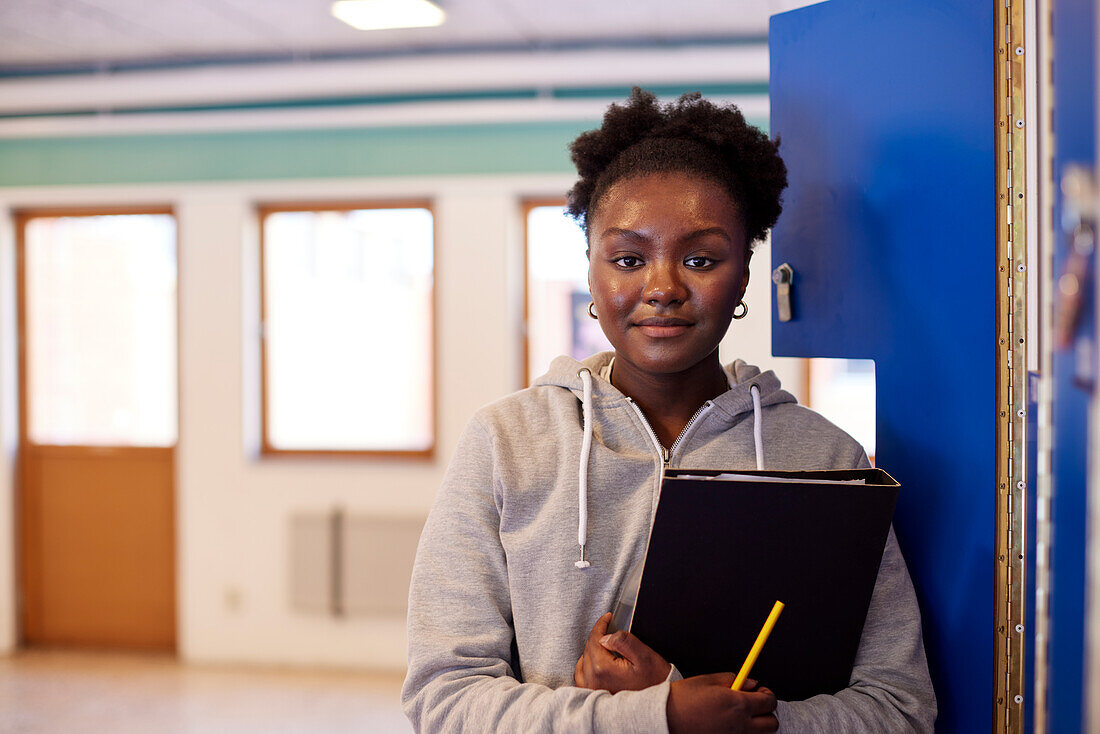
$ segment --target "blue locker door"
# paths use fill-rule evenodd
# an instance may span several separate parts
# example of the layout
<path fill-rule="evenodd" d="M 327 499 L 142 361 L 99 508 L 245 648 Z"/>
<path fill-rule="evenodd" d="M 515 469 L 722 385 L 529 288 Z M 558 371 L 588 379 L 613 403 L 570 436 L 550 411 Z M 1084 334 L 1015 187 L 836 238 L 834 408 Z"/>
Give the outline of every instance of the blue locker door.
<path fill-rule="evenodd" d="M 938 731 L 971 733 L 991 730 L 993 702 L 996 349 L 994 96 L 995 4 L 986 0 L 925 0 L 915 4 L 890 0 L 833 0 L 771 18 L 771 132 L 780 137 L 791 180 L 783 213 L 772 235 L 773 267 L 785 262 L 794 267 L 793 320 L 783 324 L 773 312 L 773 351 L 776 356 L 874 358 L 877 378 L 877 464 L 895 476 L 903 486 L 894 524 L 916 588 L 923 615 L 925 642 L 940 708 Z"/>

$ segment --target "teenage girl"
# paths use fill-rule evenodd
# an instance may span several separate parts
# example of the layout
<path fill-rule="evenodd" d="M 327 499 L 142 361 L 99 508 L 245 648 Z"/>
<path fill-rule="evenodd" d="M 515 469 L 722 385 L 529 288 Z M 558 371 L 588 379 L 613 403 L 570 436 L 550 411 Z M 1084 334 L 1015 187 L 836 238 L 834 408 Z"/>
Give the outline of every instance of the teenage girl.
<path fill-rule="evenodd" d="M 592 315 L 615 349 L 580 362 L 560 356 L 532 387 L 484 407 L 472 418 L 461 437 L 422 536 L 413 574 L 408 621 L 409 670 L 403 691 L 404 708 L 418 732 L 529 732 L 931 732 L 936 712 L 921 635 L 919 611 L 909 576 L 892 530 L 885 549 L 849 686 L 836 694 L 779 703 L 763 682 L 732 691 L 733 672 L 682 679 L 673 665 L 628 632 L 607 633 L 610 611 L 630 572 L 642 560 L 664 468 L 845 469 L 870 466 L 859 443 L 782 391 L 776 376 L 737 361 L 723 368 L 717 350 L 733 319 L 743 316 L 752 248 L 776 222 L 787 174 L 777 144 L 746 122 L 736 107 L 718 107 L 694 94 L 662 107 L 651 94 L 636 89 L 626 105 L 611 105 L 600 128 L 581 135 L 570 148 L 580 176 L 569 195 L 569 209 L 587 233 Z"/>

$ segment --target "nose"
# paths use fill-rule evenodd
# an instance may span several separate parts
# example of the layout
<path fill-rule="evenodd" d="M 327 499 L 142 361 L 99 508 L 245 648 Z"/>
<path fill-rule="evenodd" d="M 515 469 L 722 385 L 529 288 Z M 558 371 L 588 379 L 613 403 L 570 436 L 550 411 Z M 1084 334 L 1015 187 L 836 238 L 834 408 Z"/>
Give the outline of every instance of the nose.
<path fill-rule="evenodd" d="M 681 303 L 686 299 L 687 291 L 677 267 L 675 263 L 656 262 L 649 265 L 642 300 L 651 305 L 668 306 L 674 304 Z"/>

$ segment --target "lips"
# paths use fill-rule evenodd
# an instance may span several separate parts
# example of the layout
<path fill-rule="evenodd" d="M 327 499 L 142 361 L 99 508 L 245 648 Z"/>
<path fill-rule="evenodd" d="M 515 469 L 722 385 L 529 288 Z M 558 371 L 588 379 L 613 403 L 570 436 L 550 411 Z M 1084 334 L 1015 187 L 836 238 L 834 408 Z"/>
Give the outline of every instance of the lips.
<path fill-rule="evenodd" d="M 644 335 L 654 338 L 666 338 L 678 336 L 684 333 L 692 326 L 692 322 L 684 319 L 672 317 L 648 317 L 635 324 Z"/>

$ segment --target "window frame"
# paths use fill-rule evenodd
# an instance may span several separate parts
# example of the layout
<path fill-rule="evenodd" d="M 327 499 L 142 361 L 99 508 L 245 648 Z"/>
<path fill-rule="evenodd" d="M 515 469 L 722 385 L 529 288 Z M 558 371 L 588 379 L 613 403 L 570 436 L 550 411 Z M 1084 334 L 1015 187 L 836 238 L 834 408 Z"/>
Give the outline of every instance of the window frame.
<path fill-rule="evenodd" d="M 523 237 L 522 244 L 521 261 L 523 270 L 522 327 L 522 351 L 521 356 L 522 388 L 530 387 L 530 310 L 529 299 L 531 287 L 531 277 L 529 267 L 529 239 L 530 235 L 529 218 L 531 210 L 542 207 L 560 207 L 564 209 L 568 204 L 566 196 L 547 196 L 541 197 L 534 196 L 521 198 L 520 205 Z"/>
<path fill-rule="evenodd" d="M 139 215 L 167 215 L 173 218 L 176 228 L 176 337 L 175 342 L 176 360 L 176 441 L 170 446 L 124 446 L 89 444 L 73 444 L 66 447 L 114 455 L 151 449 L 168 449 L 174 451 L 179 444 L 182 407 L 180 383 L 182 374 L 181 330 L 180 243 L 180 221 L 174 206 L 170 204 L 150 204 L 146 205 L 124 205 L 54 206 L 19 208 L 12 212 L 15 232 L 16 286 L 18 441 L 20 452 L 30 449 L 45 449 L 54 445 L 33 443 L 29 434 L 28 386 L 29 382 L 27 344 L 28 338 L 26 276 L 26 230 L 31 220 L 38 219 Z"/>
<path fill-rule="evenodd" d="M 439 223 L 433 200 L 425 198 L 402 198 L 398 199 L 285 201 L 260 203 L 254 207 L 259 231 L 259 325 L 258 332 L 260 359 L 260 455 L 265 458 L 284 457 L 328 457 L 377 459 L 432 460 L 438 443 L 439 410 L 438 401 L 438 304 L 437 285 L 439 276 L 438 259 Z M 430 297 L 429 378 L 430 403 L 429 418 L 430 442 L 426 448 L 401 450 L 389 449 L 293 449 L 278 448 L 271 443 L 269 429 L 268 350 L 266 297 L 267 293 L 265 223 L 269 215 L 285 212 L 344 212 L 375 209 L 414 209 L 427 209 L 432 217 L 432 281 Z"/>

